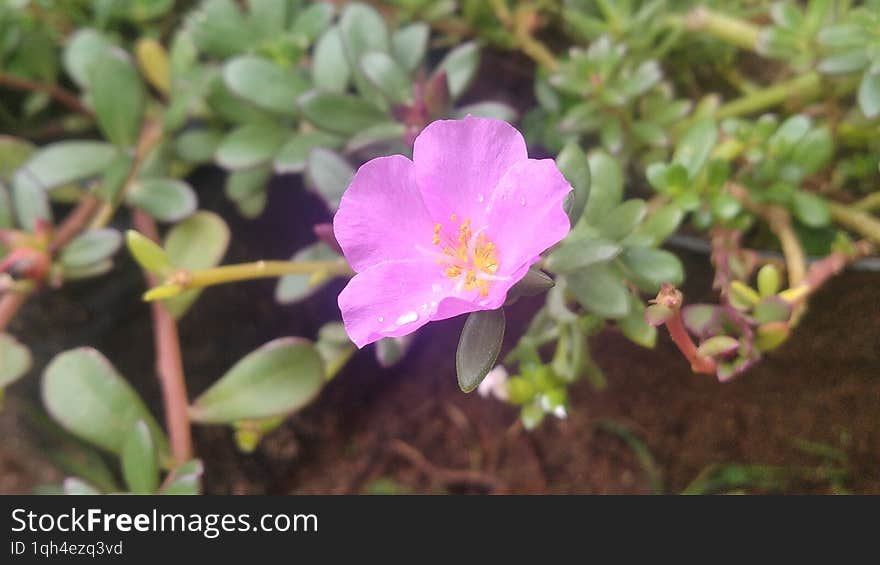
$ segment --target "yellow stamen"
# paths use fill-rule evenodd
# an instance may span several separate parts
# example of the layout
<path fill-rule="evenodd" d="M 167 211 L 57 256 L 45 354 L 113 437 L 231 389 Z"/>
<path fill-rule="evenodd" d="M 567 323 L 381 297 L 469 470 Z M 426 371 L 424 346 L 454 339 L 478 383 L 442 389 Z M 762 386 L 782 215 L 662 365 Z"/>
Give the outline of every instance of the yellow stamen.
<path fill-rule="evenodd" d="M 488 240 L 485 233 L 474 234 L 470 219 L 464 219 L 458 230 L 457 238 L 453 240 L 445 239 L 450 245 L 443 248 L 443 257 L 437 262 L 445 266 L 444 275 L 451 279 L 459 279 L 460 288 L 466 291 L 477 291 L 481 297 L 488 296 L 490 284 L 499 267 L 496 245 Z M 432 240 L 435 245 L 440 244 L 442 225 L 436 223 Z M 459 217 L 455 214 L 451 214 L 451 221 L 456 222 Z"/>

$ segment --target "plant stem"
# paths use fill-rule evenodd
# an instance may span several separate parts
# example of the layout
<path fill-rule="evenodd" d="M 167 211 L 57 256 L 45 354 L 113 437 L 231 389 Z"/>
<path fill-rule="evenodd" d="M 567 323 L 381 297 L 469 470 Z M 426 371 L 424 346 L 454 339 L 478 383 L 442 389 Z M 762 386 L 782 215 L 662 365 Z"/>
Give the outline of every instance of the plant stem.
<path fill-rule="evenodd" d="M 0 333 L 4 332 L 11 321 L 26 301 L 29 294 L 27 293 L 12 291 L 7 291 L 0 299 Z"/>
<path fill-rule="evenodd" d="M 853 206 L 849 206 L 834 202 L 828 203 L 832 219 L 838 223 L 858 233 L 876 245 L 880 245 L 880 221 L 868 213 Z"/>
<path fill-rule="evenodd" d="M 866 196 L 852 205 L 852 208 L 864 212 L 869 212 L 880 209 L 880 190 Z"/>
<path fill-rule="evenodd" d="M 167 425 L 173 458 L 178 465 L 192 458 L 193 453 L 190 423 L 188 412 L 188 398 L 183 370 L 177 323 L 160 300 L 151 304 L 154 341 L 156 353 L 156 368 L 161 385 Z M 154 241 L 159 243 L 159 236 L 155 220 L 145 212 L 135 209 L 133 216 L 133 223 L 140 232 Z M 156 284 L 155 277 L 149 273 L 145 273 L 148 285 L 152 287 Z"/>
<path fill-rule="evenodd" d="M 105 201 L 93 219 L 90 228 L 96 229 L 106 226 L 111 219 L 119 203 L 123 201 L 126 194 L 137 177 L 143 162 L 153 148 L 161 141 L 163 133 L 160 121 L 148 121 L 143 124 L 134 155 L 131 168 L 116 198 L 112 201 Z"/>
<path fill-rule="evenodd" d="M 222 266 L 194 272 L 183 278 L 181 286 L 188 288 L 199 288 L 232 282 L 255 279 L 277 277 L 289 274 L 315 274 L 320 273 L 329 276 L 344 276 L 354 274 L 346 262 L 342 259 L 327 261 L 299 261 L 295 262 L 279 261 L 259 261 L 248 263 Z"/>
<path fill-rule="evenodd" d="M 82 198 L 77 206 L 70 212 L 61 225 L 55 232 L 50 246 L 50 250 L 53 254 L 56 253 L 79 234 L 86 226 L 99 204 L 99 200 L 95 197 L 91 195 L 87 195 Z"/>
<path fill-rule="evenodd" d="M 704 7 L 699 7 L 692 10 L 686 17 L 686 25 L 691 30 L 704 32 L 733 45 L 751 51 L 756 51 L 761 28 L 747 21 L 724 14 L 716 12 Z"/>
<path fill-rule="evenodd" d="M 558 69 L 558 62 L 550 49 L 532 35 L 531 26 L 535 13 L 533 8 L 529 6 L 518 6 L 513 15 L 505 0 L 491 0 L 492 9 L 500 22 L 513 35 L 519 49 L 539 65 L 546 67 L 550 72 Z"/>
<path fill-rule="evenodd" d="M 34 92 L 44 92 L 50 95 L 54 99 L 72 110 L 93 118 L 93 112 L 88 108 L 73 94 L 62 88 L 57 85 L 42 83 L 20 77 L 17 77 L 5 74 L 0 74 L 0 86 L 5 86 L 13 89 Z"/>
<path fill-rule="evenodd" d="M 820 96 L 822 92 L 822 84 L 820 75 L 812 71 L 805 74 L 766 88 L 760 89 L 724 104 L 716 111 L 715 116 L 721 119 L 751 114 L 771 108 L 783 103 L 788 100 L 798 100 L 802 102 L 810 101 Z"/>
<path fill-rule="evenodd" d="M 672 339 L 681 352 L 690 363 L 692 371 L 696 373 L 709 374 L 714 374 L 716 370 L 716 363 L 711 358 L 705 357 L 699 353 L 696 346 L 684 327 L 679 309 L 675 309 L 674 313 L 666 322 L 666 326 Z"/>

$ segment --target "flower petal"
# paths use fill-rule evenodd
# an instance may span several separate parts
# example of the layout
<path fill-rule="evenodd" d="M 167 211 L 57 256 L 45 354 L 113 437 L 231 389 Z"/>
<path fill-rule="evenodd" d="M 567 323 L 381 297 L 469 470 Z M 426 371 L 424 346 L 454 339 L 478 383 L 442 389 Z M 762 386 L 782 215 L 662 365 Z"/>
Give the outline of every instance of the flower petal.
<path fill-rule="evenodd" d="M 564 238 L 570 229 L 570 223 L 563 207 L 563 202 L 571 188 L 552 159 L 535 160 L 530 159 L 513 164 L 496 186 L 489 203 L 486 235 L 496 245 L 499 262 L 499 275 L 506 275 L 521 269 L 524 264 L 532 264 L 538 255 Z"/>
<path fill-rule="evenodd" d="M 358 272 L 384 261 L 417 258 L 417 246 L 432 248 L 433 226 L 415 182 L 413 163 L 401 154 L 371 160 L 360 167 L 342 198 L 333 222 L 335 235 L 353 269 Z"/>
<path fill-rule="evenodd" d="M 452 281 L 442 276 L 442 267 L 432 260 L 411 260 L 407 261 L 389 261 L 378 264 L 360 272 L 352 279 L 339 295 L 338 301 L 347 333 L 359 348 L 385 337 L 398 337 L 409 334 L 430 321 L 447 317 L 437 318 L 436 314 L 442 300 L 449 295 Z M 465 306 L 459 313 L 480 309 L 476 305 L 465 303 L 457 306 Z"/>
<path fill-rule="evenodd" d="M 452 214 L 469 219 L 477 226 L 484 224 L 486 209 L 492 190 L 512 165 L 528 158 L 525 142 L 521 134 L 512 126 L 500 120 L 469 117 L 462 120 L 439 120 L 428 125 L 415 140 L 414 151 L 415 176 L 426 206 L 434 221 L 446 226 Z M 451 226 L 453 234 L 458 226 Z"/>

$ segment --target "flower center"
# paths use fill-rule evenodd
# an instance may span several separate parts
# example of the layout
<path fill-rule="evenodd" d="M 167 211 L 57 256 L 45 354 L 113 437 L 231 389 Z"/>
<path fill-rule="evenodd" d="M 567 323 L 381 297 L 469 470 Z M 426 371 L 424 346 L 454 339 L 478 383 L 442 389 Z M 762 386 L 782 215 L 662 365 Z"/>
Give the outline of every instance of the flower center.
<path fill-rule="evenodd" d="M 460 288 L 469 291 L 479 291 L 480 296 L 487 296 L 491 280 L 497 279 L 496 274 L 499 264 L 495 244 L 487 240 L 482 228 L 474 233 L 469 219 L 464 219 L 461 224 L 454 238 L 444 237 L 442 233 L 442 225 L 438 223 L 434 226 L 433 244 L 442 248 L 442 255 L 438 260 L 439 264 L 445 265 L 444 276 L 457 281 Z M 457 215 L 453 214 L 450 219 L 455 223 L 459 220 Z"/>

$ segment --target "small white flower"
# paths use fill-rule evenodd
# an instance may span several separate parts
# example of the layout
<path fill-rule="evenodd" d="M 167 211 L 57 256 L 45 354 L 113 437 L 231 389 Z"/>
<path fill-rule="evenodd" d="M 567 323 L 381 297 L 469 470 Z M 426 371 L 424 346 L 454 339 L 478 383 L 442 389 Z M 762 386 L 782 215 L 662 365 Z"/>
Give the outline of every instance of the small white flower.
<path fill-rule="evenodd" d="M 509 375 L 505 368 L 501 365 L 497 365 L 488 373 L 477 389 L 480 396 L 487 398 L 491 395 L 497 399 L 503 401 L 508 399 L 507 395 L 506 382 Z"/>

